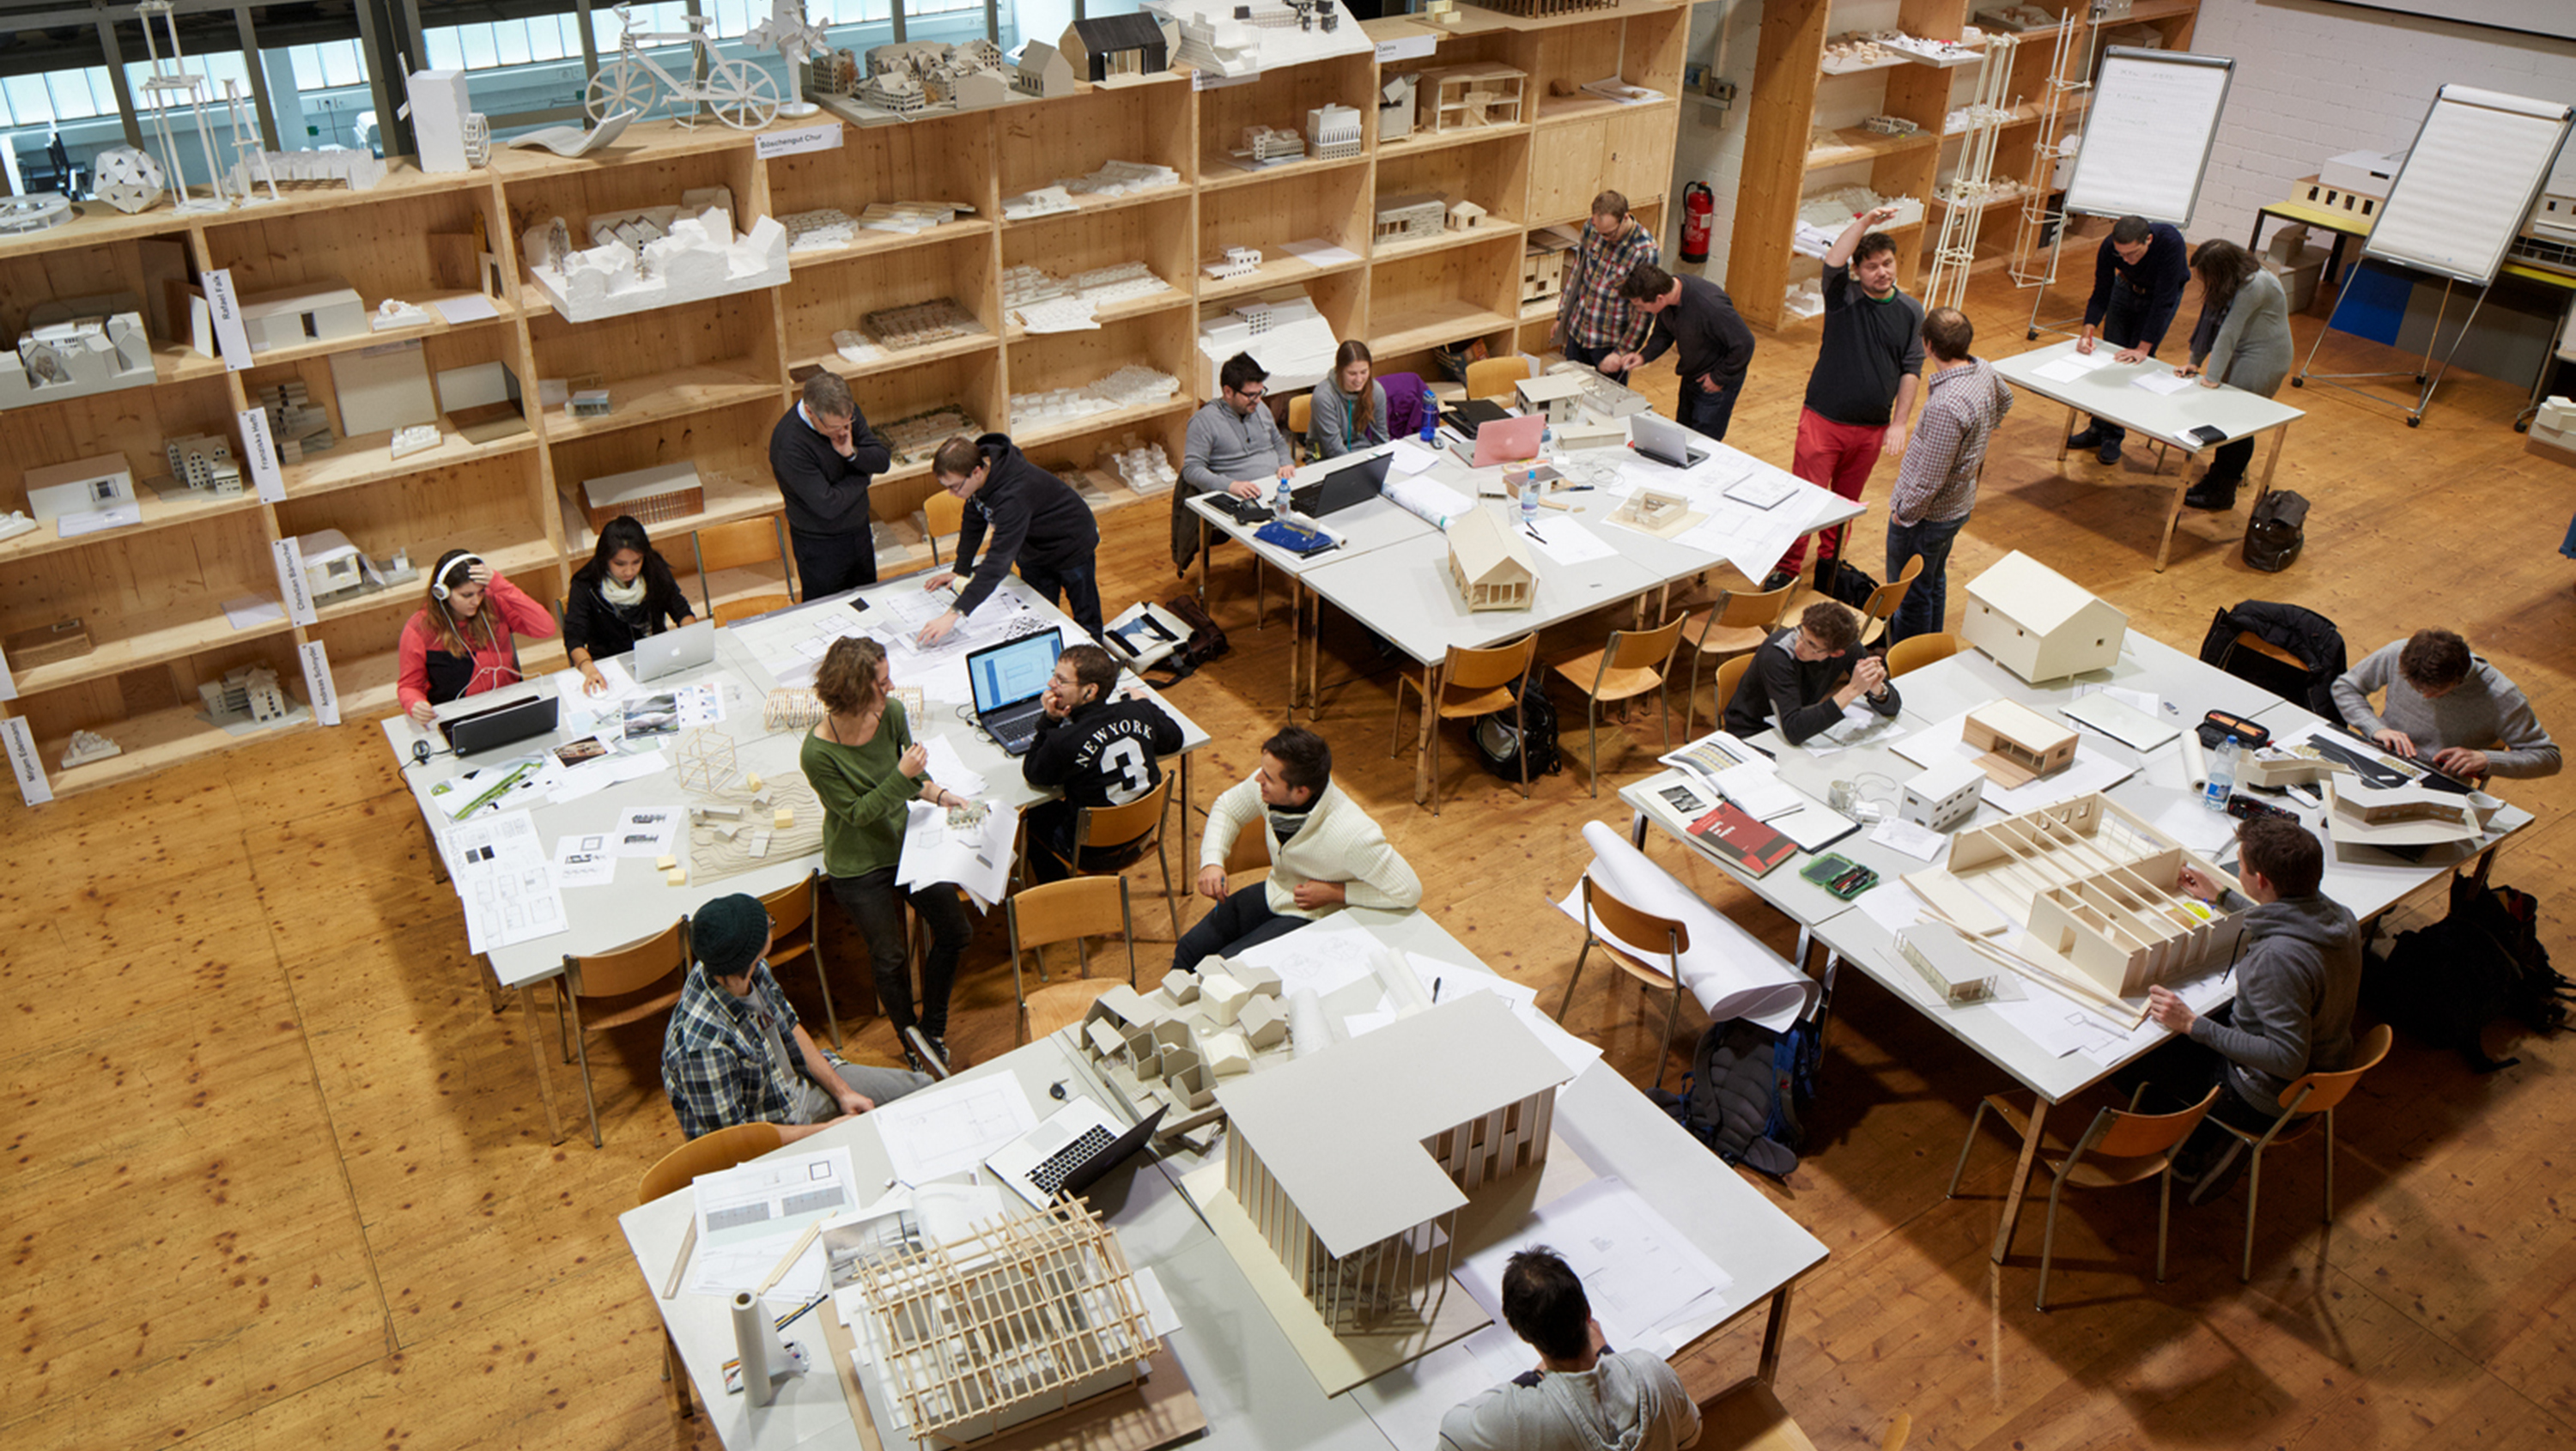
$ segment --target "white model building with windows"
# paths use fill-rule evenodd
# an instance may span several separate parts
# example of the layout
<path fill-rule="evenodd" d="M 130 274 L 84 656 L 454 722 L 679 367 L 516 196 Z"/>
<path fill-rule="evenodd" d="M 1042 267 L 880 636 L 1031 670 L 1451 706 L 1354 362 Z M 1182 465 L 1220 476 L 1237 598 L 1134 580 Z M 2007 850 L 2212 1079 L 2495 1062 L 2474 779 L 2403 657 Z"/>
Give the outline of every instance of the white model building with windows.
<path fill-rule="evenodd" d="M 262 726 L 286 721 L 292 707 L 274 671 L 263 665 L 236 667 L 218 681 L 203 683 L 198 689 L 210 717 L 218 724 L 239 722 Z"/>
<path fill-rule="evenodd" d="M 129 293 L 40 303 L 30 308 L 16 345 L 17 367 L 0 365 L 0 409 L 85 396 L 154 383 L 156 376 L 140 301 Z"/>
<path fill-rule="evenodd" d="M 1330 104 L 1306 112 L 1305 130 L 1309 154 L 1319 160 L 1343 159 L 1359 155 L 1362 147 L 1361 115 L 1355 108 Z"/>
<path fill-rule="evenodd" d="M 276 290 L 241 299 L 238 313 L 254 353 L 315 342 L 337 341 L 370 336 L 369 314 L 358 292 L 343 283 L 332 283 Z"/>
<path fill-rule="evenodd" d="M 228 439 L 209 435 L 195 435 L 168 441 L 164 450 L 174 478 L 189 490 L 225 496 L 241 494 L 243 486 L 240 466 L 234 457 Z"/>

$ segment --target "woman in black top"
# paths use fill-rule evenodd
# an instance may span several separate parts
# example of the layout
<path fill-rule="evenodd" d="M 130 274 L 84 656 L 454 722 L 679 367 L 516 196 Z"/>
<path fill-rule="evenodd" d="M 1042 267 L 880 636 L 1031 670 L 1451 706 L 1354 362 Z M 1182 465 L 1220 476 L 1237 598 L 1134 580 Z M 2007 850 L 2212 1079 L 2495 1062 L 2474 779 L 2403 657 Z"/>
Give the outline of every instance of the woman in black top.
<path fill-rule="evenodd" d="M 574 574 L 564 608 L 564 636 L 572 664 L 581 671 L 586 693 L 597 694 L 607 689 L 607 682 L 594 662 L 597 658 L 629 653 L 640 638 L 674 628 L 690 624 L 695 617 L 667 562 L 651 544 L 643 526 L 633 517 L 620 515 L 603 527 L 593 558 Z"/>

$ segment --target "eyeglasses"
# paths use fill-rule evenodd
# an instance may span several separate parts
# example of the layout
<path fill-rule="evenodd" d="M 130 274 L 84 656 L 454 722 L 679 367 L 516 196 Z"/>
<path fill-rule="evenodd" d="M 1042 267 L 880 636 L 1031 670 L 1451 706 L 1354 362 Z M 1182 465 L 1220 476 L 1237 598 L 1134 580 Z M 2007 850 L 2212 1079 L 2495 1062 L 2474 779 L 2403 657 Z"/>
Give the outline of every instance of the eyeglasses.
<path fill-rule="evenodd" d="M 1236 390 L 1237 396 L 1252 402 L 1261 401 L 1266 395 L 1266 386 L 1256 386 L 1251 388 Z"/>

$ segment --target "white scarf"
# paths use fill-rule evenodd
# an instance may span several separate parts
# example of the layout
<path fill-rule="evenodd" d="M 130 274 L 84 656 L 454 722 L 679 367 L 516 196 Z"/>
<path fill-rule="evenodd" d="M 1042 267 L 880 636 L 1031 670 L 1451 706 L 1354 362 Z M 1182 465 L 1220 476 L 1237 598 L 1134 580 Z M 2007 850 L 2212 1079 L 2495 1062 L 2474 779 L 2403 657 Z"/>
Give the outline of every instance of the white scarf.
<path fill-rule="evenodd" d="M 647 598 L 648 586 L 645 578 L 640 572 L 631 583 L 621 585 L 611 575 L 603 575 L 599 586 L 603 597 L 611 604 L 630 608 L 642 605 Z"/>

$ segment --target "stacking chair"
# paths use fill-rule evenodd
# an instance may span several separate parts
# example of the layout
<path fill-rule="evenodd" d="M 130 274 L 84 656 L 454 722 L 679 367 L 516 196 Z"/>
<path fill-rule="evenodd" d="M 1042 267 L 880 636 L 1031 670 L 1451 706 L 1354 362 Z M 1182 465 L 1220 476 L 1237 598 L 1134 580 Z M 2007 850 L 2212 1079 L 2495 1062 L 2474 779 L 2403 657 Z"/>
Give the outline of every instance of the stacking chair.
<path fill-rule="evenodd" d="M 1116 932 L 1124 938 L 1130 988 L 1136 981 L 1134 938 L 1127 881 L 1123 876 L 1079 877 L 1026 889 L 1006 899 L 1014 980 L 1018 1003 L 1019 1042 L 1025 1043 L 1081 1019 L 1101 993 L 1116 985 L 1114 979 L 1089 979 L 1084 939 Z M 1022 949 L 1027 948 L 1043 969 L 1043 946 L 1068 941 L 1074 942 L 1080 974 L 1077 980 L 1029 990 L 1021 964 Z"/>
<path fill-rule="evenodd" d="M 1137 860 L 1148 846 L 1155 852 L 1161 871 L 1164 894 L 1176 941 L 1181 932 L 1164 833 L 1174 773 L 1167 770 L 1151 791 L 1131 802 L 1119 806 L 1077 808 L 1072 858 L 1064 863 L 1068 871 L 1078 877 L 1087 871 L 1081 864 L 1086 851 L 1133 849 L 1123 854 L 1123 863 Z"/>
<path fill-rule="evenodd" d="M 1585 939 L 1558 1013 L 1561 1024 L 1569 1011 L 1582 969 L 1593 946 L 1600 945 L 1614 965 L 1646 987 L 1670 992 L 1667 1016 L 1657 1054 L 1656 1088 L 1661 1087 L 1682 992 L 1678 982 L 1678 956 L 1691 947 L 1687 925 L 1678 920 L 1646 913 L 1612 894 L 1586 873 L 1581 882 Z M 1602 935 L 1602 931 L 1644 950 L 1662 943 L 1664 964 L 1661 969 L 1614 946 Z"/>
<path fill-rule="evenodd" d="M 1958 653 L 1964 644 L 1956 635 L 1943 632 L 1912 637 L 1890 646 L 1885 659 L 1890 678 L 1898 677 Z"/>
<path fill-rule="evenodd" d="M 1874 590 L 1861 608 L 1861 643 L 1866 644 L 1881 634 L 1920 574 L 1923 566 L 1922 556 L 1910 557 L 1900 576 Z"/>
<path fill-rule="evenodd" d="M 1312 407 L 1312 394 L 1308 392 L 1299 394 L 1289 400 L 1287 415 L 1287 428 L 1293 460 L 1301 464 L 1307 461 L 1305 441 L 1311 425 Z"/>
<path fill-rule="evenodd" d="M 2324 1130 L 2323 1223 L 2334 1222 L 2334 1113 L 2363 1075 L 2384 1060 L 2394 1040 L 2391 1028 L 2384 1023 L 2372 1029 L 2357 1046 L 2353 1066 L 2337 1072 L 2310 1072 L 2290 1084 L 2280 1095 L 2281 1115 L 2259 1134 L 2218 1119 L 2219 1126 L 2240 1141 L 2243 1150 L 2252 1156 L 2247 1175 L 2246 1231 L 2239 1280 L 2250 1282 L 2254 1227 L 2259 1197 L 2262 1156 L 2266 1148 L 2306 1138 L 2321 1120 Z"/>
<path fill-rule="evenodd" d="M 1719 667 L 1714 681 L 1713 694 L 1715 705 L 1714 725 L 1722 727 L 1725 723 L 1727 706 L 1753 662 L 1755 656 L 1743 655 L 1727 660 Z"/>
<path fill-rule="evenodd" d="M 781 965 L 808 955 L 812 960 L 834 1048 L 845 1047 L 829 987 L 828 972 L 820 952 L 816 919 L 824 878 L 819 869 L 803 880 L 764 896 L 760 900 L 769 917 L 774 939 L 767 958 L 774 974 Z"/>
<path fill-rule="evenodd" d="M 2161 1182 L 2155 1279 L 2165 1281 L 2174 1150 L 2201 1124 L 2224 1086 L 2214 1086 L 2198 1104 L 2176 1113 L 2139 1114 L 2135 1105 L 2147 1086 L 2142 1084 L 2126 1109 L 2102 1107 L 2070 1153 L 2043 1138 L 2042 1163 L 2053 1172 L 2036 1297 L 2036 1308 L 2046 1310 L 2046 1290 L 2052 1260 L 2060 1197 L 2070 1183 L 2080 1189 L 2120 1187 L 2156 1178 Z M 2028 1113 L 2005 1095 L 1987 1095 L 1977 1107 L 1945 1194 L 1953 1197 L 1985 1113 L 1990 1109 L 2026 1141 L 2031 1130 Z"/>
<path fill-rule="evenodd" d="M 1687 618 L 1680 615 L 1649 631 L 1612 630 L 1605 648 L 1555 665 L 1555 670 L 1586 695 L 1591 794 L 1598 798 L 1598 716 L 1601 703 L 1630 700 L 1649 691 L 1658 692 L 1658 707 L 1667 751 L 1670 747 L 1668 673 Z"/>
<path fill-rule="evenodd" d="M 1515 732 L 1524 732 L 1524 694 L 1536 654 L 1537 638 L 1534 632 L 1508 644 L 1484 649 L 1450 646 L 1437 674 L 1433 697 L 1424 697 L 1424 709 L 1432 713 L 1436 722 L 1478 717 L 1506 709 L 1513 710 Z M 1436 724 L 1423 734 L 1428 743 L 1418 747 L 1418 754 L 1427 754 L 1432 808 L 1436 817 L 1440 811 L 1440 733 Z M 1400 673 L 1389 754 L 1394 757 L 1400 746 L 1405 696 L 1409 687 L 1419 697 L 1424 686 L 1408 675 Z M 1531 793 L 1527 773 L 1527 749 L 1520 751 L 1521 787 L 1525 800 Z"/>
<path fill-rule="evenodd" d="M 556 978 L 559 1013 L 559 1036 L 569 1035 L 570 1043 L 564 1049 L 567 1062 L 578 1058 L 594 1148 L 603 1144 L 587 1060 L 586 1038 L 666 1012 L 679 1000 L 680 984 L 648 996 L 638 996 L 688 968 L 689 956 L 686 918 L 641 941 L 600 955 L 565 955 L 563 973 Z M 579 1005 L 584 998 L 622 1000 L 600 1016 L 585 1021 Z"/>
<path fill-rule="evenodd" d="M 934 564 L 943 563 L 940 540 L 944 537 L 956 535 L 962 526 L 965 502 L 943 489 L 936 489 L 925 499 L 923 507 L 928 540 Z"/>
<path fill-rule="evenodd" d="M 1536 376 L 1526 356 L 1516 354 L 1506 357 L 1483 359 L 1469 363 L 1466 370 L 1465 393 L 1469 399 L 1508 399 L 1514 396 L 1515 383 Z"/>
<path fill-rule="evenodd" d="M 1708 608 L 1689 617 L 1682 634 L 1693 643 L 1691 679 L 1685 705 L 1685 739 L 1692 738 L 1699 673 L 1703 660 L 1748 655 L 1764 643 L 1779 626 L 1789 597 L 1797 589 L 1794 583 L 1769 592 L 1726 591 Z M 1723 718 L 1725 699 L 1722 691 L 1717 699 L 1716 716 Z"/>
<path fill-rule="evenodd" d="M 637 1204 L 647 1204 L 689 1186 L 696 1177 L 729 1169 L 781 1147 L 783 1140 L 778 1124 L 755 1122 L 721 1129 L 683 1143 L 645 1171 L 639 1185 Z M 693 1418 L 696 1410 L 685 1366 L 666 1328 L 663 1377 L 674 1413 Z M 675 1279 L 682 1265 L 674 1265 L 670 1271 Z"/>
<path fill-rule="evenodd" d="M 1227 877 L 1227 891 L 1231 892 L 1266 879 L 1272 869 L 1272 839 L 1266 821 L 1256 821 L 1239 834 L 1229 850 L 1224 866 Z"/>
<path fill-rule="evenodd" d="M 767 517 L 702 527 L 691 534 L 701 595 L 706 604 L 706 615 L 721 624 L 784 608 L 793 603 L 794 577 L 791 552 L 787 545 L 782 517 L 774 514 Z M 712 572 L 759 566 L 776 563 L 781 589 L 716 606 L 713 601 Z"/>

